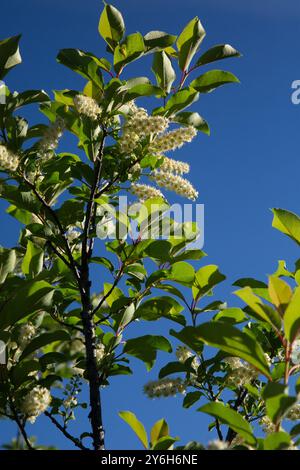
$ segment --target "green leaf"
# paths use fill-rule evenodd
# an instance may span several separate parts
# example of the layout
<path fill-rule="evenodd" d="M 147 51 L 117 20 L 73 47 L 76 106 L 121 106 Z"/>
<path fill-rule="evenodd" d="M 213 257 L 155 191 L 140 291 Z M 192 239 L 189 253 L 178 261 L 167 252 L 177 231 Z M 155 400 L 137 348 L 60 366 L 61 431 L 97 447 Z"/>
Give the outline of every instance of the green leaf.
<path fill-rule="evenodd" d="M 247 361 L 260 371 L 261 373 L 270 378 L 270 371 L 263 351 L 259 343 L 253 339 L 250 335 L 245 332 L 243 332 L 231 325 L 230 323 L 222 321 L 216 322 L 208 322 L 201 325 L 195 329 L 195 336 L 207 344 L 220 349 L 234 356 L 236 356 Z"/>
<path fill-rule="evenodd" d="M 155 362 L 157 354 L 157 350 L 165 351 L 169 353 L 172 352 L 172 348 L 170 342 L 165 338 L 161 336 L 148 335 L 137 338 L 129 339 L 125 344 L 123 352 L 130 355 L 135 357 L 141 360 L 146 364 L 147 370 L 151 370 Z"/>
<path fill-rule="evenodd" d="M 256 441 L 251 427 L 249 423 L 245 420 L 243 416 L 236 411 L 226 406 L 222 403 L 218 402 L 208 403 L 197 410 L 210 415 L 218 419 L 223 423 L 229 426 L 231 429 L 244 438 L 247 443 L 251 445 L 255 445 Z"/>
<path fill-rule="evenodd" d="M 155 445 L 155 444 L 159 439 L 163 437 L 168 436 L 169 432 L 169 428 L 167 422 L 163 419 L 161 419 L 154 424 L 151 430 L 150 438 L 151 442 L 151 446 Z"/>
<path fill-rule="evenodd" d="M 268 286 L 265 282 L 259 281 L 253 278 L 241 278 L 239 279 L 233 283 L 234 286 L 243 287 L 250 287 L 255 294 L 261 297 L 269 302 L 271 302 L 268 291 Z"/>
<path fill-rule="evenodd" d="M 99 65 L 99 59 L 95 58 L 92 54 L 85 52 L 79 49 L 61 49 L 57 57 L 58 62 L 64 65 L 74 71 L 78 73 L 82 76 L 88 80 L 93 82 L 95 85 L 101 89 L 103 89 L 103 81 L 101 71 Z"/>
<path fill-rule="evenodd" d="M 183 285 L 190 286 L 193 284 L 195 277 L 195 273 L 194 269 L 192 265 L 188 263 L 183 261 L 179 261 L 171 265 L 170 269 L 168 271 L 167 279 L 181 284 Z"/>
<path fill-rule="evenodd" d="M 230 45 L 228 44 L 220 44 L 222 45 L 218 45 L 214 46 L 208 50 L 202 55 L 201 56 L 196 63 L 196 67 L 205 65 L 216 61 L 225 59 L 233 57 L 240 57 L 241 55 L 237 50 Z"/>
<path fill-rule="evenodd" d="M 170 330 L 170 334 L 179 340 L 186 345 L 191 349 L 197 353 L 201 353 L 203 349 L 203 343 L 199 337 L 197 330 L 193 327 L 186 327 L 179 332 L 173 331 L 175 330 Z"/>
<path fill-rule="evenodd" d="M 164 114 L 167 116 L 172 116 L 191 105 L 199 99 L 199 93 L 192 89 L 184 89 L 174 93 L 171 97 L 167 102 L 165 108 L 158 108 L 154 110 L 153 114 Z"/>
<path fill-rule="evenodd" d="M 291 407 L 296 403 L 297 399 L 298 398 L 294 397 L 288 396 L 288 389 L 286 385 L 274 382 L 269 382 L 264 388 L 262 392 L 262 396 L 265 401 L 266 405 L 267 414 L 274 424 L 277 424 L 287 411 Z"/>
<path fill-rule="evenodd" d="M 124 98 L 124 102 L 132 101 L 134 99 L 145 96 L 162 96 L 163 92 L 160 88 L 151 84 L 145 84 L 139 84 L 132 87 L 126 94 Z"/>
<path fill-rule="evenodd" d="M 169 47 L 175 42 L 176 38 L 176 36 L 160 31 L 151 31 L 145 35 L 144 38 L 144 42 L 146 47 L 148 51 L 151 50 L 155 50 L 164 49 Z"/>
<path fill-rule="evenodd" d="M 203 40 L 206 34 L 204 29 L 198 17 L 196 17 L 189 22 L 177 39 L 176 43 L 179 53 L 179 66 L 182 70 L 186 71 Z"/>
<path fill-rule="evenodd" d="M 289 434 L 285 432 L 281 431 L 274 433 L 268 435 L 265 439 L 263 443 L 264 447 L 264 450 L 281 450 L 286 449 L 290 446 L 291 440 Z"/>
<path fill-rule="evenodd" d="M 201 397 L 203 395 L 202 392 L 198 391 L 193 391 L 195 392 L 190 392 L 185 395 L 183 402 L 183 407 L 185 408 L 189 408 L 195 404 Z"/>
<path fill-rule="evenodd" d="M 10 374 L 11 379 L 15 387 L 17 388 L 25 382 L 29 380 L 33 380 L 33 376 L 30 376 L 30 373 L 39 371 L 40 369 L 40 365 L 38 360 L 34 359 L 31 360 L 19 362 L 11 369 Z"/>
<path fill-rule="evenodd" d="M 195 373 L 194 369 L 188 366 L 188 364 L 177 362 L 170 362 L 160 370 L 159 374 L 159 378 L 161 379 L 166 377 L 175 373 Z"/>
<path fill-rule="evenodd" d="M 242 309 L 238 308 L 227 308 L 220 311 L 220 312 L 215 315 L 214 320 L 217 321 L 221 320 L 222 321 L 228 321 L 234 323 L 239 323 L 244 322 L 248 319 Z"/>
<path fill-rule="evenodd" d="M 125 26 L 123 18 L 121 12 L 113 6 L 109 4 L 105 4 L 105 6 L 100 17 L 99 25 L 98 29 L 101 36 L 107 43 L 113 51 L 117 45 L 121 40 L 124 34 L 125 30 Z"/>
<path fill-rule="evenodd" d="M 172 66 L 171 61 L 166 53 L 163 51 L 161 52 L 156 52 L 154 55 L 152 69 L 156 77 L 158 86 L 163 89 L 166 94 L 170 92 L 173 84 L 176 78 L 176 74 Z"/>
<path fill-rule="evenodd" d="M 173 444 L 180 439 L 178 438 L 173 438 L 169 436 L 163 436 L 165 437 L 161 437 L 152 448 L 152 450 L 173 450 Z"/>
<path fill-rule="evenodd" d="M 107 304 L 111 307 L 114 302 L 120 298 L 124 297 L 123 292 L 117 287 L 115 287 L 110 294 L 106 299 Z M 111 283 L 104 283 L 104 295 L 106 295 L 109 293 L 113 286 Z"/>
<path fill-rule="evenodd" d="M 265 305 L 258 296 L 255 295 L 250 287 L 246 287 L 233 293 L 243 300 L 259 318 L 265 321 L 279 330 L 281 327 L 281 318 L 278 312 L 268 305 Z"/>
<path fill-rule="evenodd" d="M 141 319 L 148 321 L 155 321 L 163 317 L 167 318 L 180 324 L 185 326 L 185 317 L 179 314 L 185 309 L 174 299 L 175 298 L 164 296 L 149 299 L 142 303 L 138 308 L 135 313 L 135 317 Z"/>
<path fill-rule="evenodd" d="M 7 104 L 7 108 L 10 109 L 11 108 L 15 110 L 27 105 L 36 103 L 40 103 L 49 102 L 50 98 L 46 92 L 42 90 L 29 90 L 24 92 L 18 93 L 15 92 L 12 96 L 11 99 L 8 100 Z"/>
<path fill-rule="evenodd" d="M 54 292 L 54 288 L 48 283 L 44 281 L 30 281 L 28 282 L 24 282 L 24 286 L 15 292 L 13 292 L 11 297 L 0 310 L 0 329 L 3 329 L 9 326 L 13 326 L 16 322 L 30 314 L 47 308 L 51 305 Z"/>
<path fill-rule="evenodd" d="M 2 284 L 6 279 L 8 275 L 14 271 L 16 265 L 17 259 L 15 250 L 11 250 L 1 249 L 0 252 L 0 284 Z"/>
<path fill-rule="evenodd" d="M 214 265 L 208 265 L 201 268 L 196 272 L 195 277 L 194 285 L 192 289 L 194 299 L 198 299 L 203 296 L 210 292 L 212 288 L 227 278 L 219 272 L 218 266 Z"/>
<path fill-rule="evenodd" d="M 129 411 L 121 411 L 120 413 L 119 411 L 119 416 L 129 425 L 136 435 L 141 442 L 145 449 L 149 449 L 148 439 L 146 431 L 143 425 L 137 418 L 134 413 L 133 413 Z"/>
<path fill-rule="evenodd" d="M 299 245 L 300 245 L 300 219 L 297 215 L 292 212 L 276 208 L 272 210 L 274 216 L 272 226 L 277 229 L 283 233 L 287 235 Z"/>
<path fill-rule="evenodd" d="M 120 73 L 124 66 L 133 61 L 139 58 L 145 51 L 145 46 L 144 42 L 143 37 L 140 33 L 133 33 L 135 34 L 128 35 L 125 39 L 122 44 L 118 45 L 115 49 L 114 54 L 114 67 L 116 72 Z"/>
<path fill-rule="evenodd" d="M 17 36 L 11 37 L 0 41 L 0 79 L 2 80 L 8 72 L 11 69 L 22 62 L 19 50 L 19 41 L 21 36 L 19 35 Z"/>
<path fill-rule="evenodd" d="M 219 87 L 229 83 L 240 83 L 238 78 L 230 72 L 219 70 L 212 70 L 205 73 L 197 78 L 191 82 L 190 87 L 196 90 L 201 93 L 206 93 L 210 92 Z"/>
<path fill-rule="evenodd" d="M 43 249 L 36 245 L 32 241 L 28 240 L 26 251 L 22 264 L 22 271 L 24 275 L 28 275 L 33 278 L 42 271 L 43 267 L 44 253 Z"/>
<path fill-rule="evenodd" d="M 176 122 L 187 125 L 188 126 L 192 126 L 194 127 L 198 130 L 208 135 L 210 135 L 210 129 L 208 123 L 196 112 L 181 112 L 176 115 L 173 119 L 174 122 Z"/>
<path fill-rule="evenodd" d="M 70 339 L 70 335 L 64 330 L 55 330 L 57 331 L 46 333 L 44 333 L 34 338 L 25 348 L 20 358 L 20 360 L 22 360 L 27 356 L 31 354 L 35 351 L 44 347 L 45 346 L 49 345 L 54 342 L 59 341 L 69 341 Z"/>
<path fill-rule="evenodd" d="M 272 302 L 279 311 L 283 315 L 286 308 L 290 301 L 292 297 L 292 290 L 290 286 L 283 280 L 276 276 L 269 276 L 269 295 Z"/>
<path fill-rule="evenodd" d="M 299 332 L 300 326 L 300 285 L 294 289 L 295 290 L 290 302 L 287 307 L 284 316 L 284 325 L 285 335 L 289 342 L 293 341 Z"/>

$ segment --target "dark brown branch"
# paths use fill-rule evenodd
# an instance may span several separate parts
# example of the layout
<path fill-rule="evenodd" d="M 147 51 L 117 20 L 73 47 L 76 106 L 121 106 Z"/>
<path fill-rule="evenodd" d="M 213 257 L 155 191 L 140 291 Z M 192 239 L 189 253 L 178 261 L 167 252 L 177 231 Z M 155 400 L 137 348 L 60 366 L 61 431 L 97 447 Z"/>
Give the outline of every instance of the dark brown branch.
<path fill-rule="evenodd" d="M 58 429 L 62 432 L 64 436 L 72 442 L 78 448 L 82 450 L 91 450 L 84 446 L 80 440 L 81 439 L 76 438 L 69 433 L 50 413 L 46 411 L 45 414 Z"/>
<path fill-rule="evenodd" d="M 90 246 L 88 249 L 88 242 L 90 234 L 93 212 L 95 208 L 95 201 L 96 195 L 101 178 L 103 156 L 106 133 L 103 129 L 102 139 L 100 146 L 94 169 L 94 178 L 89 199 L 87 206 L 85 222 L 83 232 L 81 266 L 81 274 L 80 278 L 82 310 L 81 315 L 85 340 L 86 354 L 86 370 L 89 383 L 90 415 L 94 451 L 104 450 L 104 435 L 100 391 L 100 383 L 96 357 L 96 344 L 95 325 L 93 319 L 93 308 L 91 302 L 91 285 L 89 269 L 89 261 L 92 254 L 92 250 Z"/>

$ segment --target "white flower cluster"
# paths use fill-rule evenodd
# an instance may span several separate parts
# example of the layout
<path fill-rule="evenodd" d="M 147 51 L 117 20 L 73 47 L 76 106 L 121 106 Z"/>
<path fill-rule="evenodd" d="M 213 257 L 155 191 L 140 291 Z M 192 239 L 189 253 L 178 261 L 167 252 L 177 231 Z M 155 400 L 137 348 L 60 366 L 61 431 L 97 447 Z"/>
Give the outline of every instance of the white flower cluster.
<path fill-rule="evenodd" d="M 167 129 L 169 124 L 169 120 L 161 116 L 148 116 L 147 111 L 143 108 L 138 108 L 132 103 L 131 110 L 132 114 L 128 117 L 127 121 L 124 126 L 123 130 L 123 134 L 119 141 L 122 153 L 130 154 L 136 148 L 140 138 L 154 134 L 159 134 L 163 132 Z"/>
<path fill-rule="evenodd" d="M 57 118 L 55 122 L 50 125 L 45 132 L 43 137 L 40 141 L 38 145 L 38 155 L 42 160 L 46 160 L 52 157 L 54 151 L 57 147 L 60 139 L 63 133 L 64 127 L 64 122 L 62 118 Z"/>
<path fill-rule="evenodd" d="M 184 346 L 178 346 L 176 350 L 176 356 L 178 360 L 180 363 L 184 363 L 190 358 L 194 356 L 194 355 L 189 349 Z M 199 360 L 195 356 L 191 364 L 192 368 L 193 368 L 196 370 L 197 370 L 200 364 L 199 365 Z"/>
<path fill-rule="evenodd" d="M 198 196 L 198 192 L 196 190 L 189 181 L 185 179 L 178 175 L 168 172 L 161 171 L 155 170 L 150 177 L 153 181 L 154 179 L 158 185 L 168 190 L 173 191 L 179 195 L 187 198 L 192 200 L 196 200 Z"/>
<path fill-rule="evenodd" d="M 36 334 L 36 330 L 35 326 L 31 323 L 30 322 L 21 326 L 19 334 L 19 344 L 21 348 L 22 348 L 28 344 L 35 335 Z"/>
<path fill-rule="evenodd" d="M 88 97 L 84 95 L 76 95 L 73 100 L 74 104 L 74 105 L 79 114 L 82 114 L 88 117 L 92 120 L 97 120 L 102 111 L 95 99 Z"/>
<path fill-rule="evenodd" d="M 290 420 L 295 421 L 300 419 L 300 404 L 297 404 L 290 408 L 286 415 L 286 418 Z"/>
<path fill-rule="evenodd" d="M 66 237 L 69 243 L 72 244 L 75 249 L 80 250 L 81 248 L 81 243 L 80 243 L 77 241 L 80 236 L 81 236 L 81 232 L 75 227 L 70 226 L 66 233 Z"/>
<path fill-rule="evenodd" d="M 229 357 L 225 361 L 229 366 L 231 370 L 227 377 L 227 383 L 232 386 L 241 387 L 250 382 L 258 377 L 258 371 L 252 366 L 248 364 L 244 363 L 239 359 L 234 357 Z"/>
<path fill-rule="evenodd" d="M 34 423 L 37 417 L 40 415 L 47 409 L 51 402 L 51 397 L 50 393 L 48 389 L 40 386 L 37 386 L 30 391 L 25 397 L 21 405 L 21 410 L 30 422 Z"/>
<path fill-rule="evenodd" d="M 294 364 L 296 365 L 300 364 L 300 339 L 298 339 L 294 341 L 292 347 L 291 359 Z"/>
<path fill-rule="evenodd" d="M 216 450 L 220 451 L 223 450 L 227 450 L 228 448 L 228 444 L 226 441 L 216 440 L 218 439 L 211 441 L 208 443 L 207 450 Z"/>
<path fill-rule="evenodd" d="M 137 108 L 133 113 L 128 119 L 124 127 L 124 133 L 133 131 L 139 136 L 143 137 L 152 134 L 159 134 L 163 132 L 168 128 L 169 124 L 169 120 L 161 116 L 148 116 L 147 111 L 143 108 Z"/>
<path fill-rule="evenodd" d="M 154 187 L 147 185 L 135 183 L 131 185 L 130 190 L 133 194 L 137 196 L 141 201 L 148 199 L 159 197 L 164 197 L 160 190 Z"/>
<path fill-rule="evenodd" d="M 63 401 L 63 403 L 64 407 L 68 409 L 68 408 L 72 408 L 77 406 L 78 402 L 77 398 L 75 396 L 71 396 L 67 398 Z"/>
<path fill-rule="evenodd" d="M 96 356 L 97 362 L 101 362 L 103 359 L 105 355 L 105 348 L 104 344 L 101 344 L 101 343 L 96 346 Z"/>
<path fill-rule="evenodd" d="M 184 394 L 186 389 L 186 385 L 181 378 L 171 379 L 167 378 L 156 381 L 152 381 L 148 383 L 144 386 L 144 393 L 150 398 L 154 398 L 174 396 L 178 393 Z"/>
<path fill-rule="evenodd" d="M 19 157 L 8 149 L 5 145 L 0 144 L 0 167 L 8 171 L 14 171 L 18 168 L 19 162 Z"/>
<path fill-rule="evenodd" d="M 182 127 L 167 133 L 163 135 L 156 138 L 151 145 L 151 150 L 155 152 L 165 152 L 169 151 L 174 150 L 183 146 L 183 144 L 187 142 L 191 142 L 197 134 L 197 130 L 192 126 Z"/>
<path fill-rule="evenodd" d="M 165 156 L 164 157 L 163 162 L 161 166 L 160 165 L 160 170 L 164 171 L 165 172 L 170 172 L 178 174 L 185 174 L 189 173 L 190 169 L 190 168 L 189 164 L 169 158 Z"/>
<path fill-rule="evenodd" d="M 275 432 L 276 431 L 276 427 L 275 425 L 268 416 L 264 416 L 260 421 L 260 425 L 261 425 L 263 430 L 266 434 L 270 434 Z"/>

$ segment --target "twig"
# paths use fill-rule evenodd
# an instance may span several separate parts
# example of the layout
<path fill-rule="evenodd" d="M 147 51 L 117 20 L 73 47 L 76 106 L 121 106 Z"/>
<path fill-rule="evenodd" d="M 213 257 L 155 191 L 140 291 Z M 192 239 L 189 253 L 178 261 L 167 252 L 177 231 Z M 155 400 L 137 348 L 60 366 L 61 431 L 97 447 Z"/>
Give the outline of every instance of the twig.
<path fill-rule="evenodd" d="M 51 414 L 47 411 L 45 411 L 45 414 L 58 429 L 63 433 L 66 438 L 73 442 L 75 446 L 82 450 L 91 450 L 84 446 L 80 440 L 81 439 L 76 438 L 69 433 Z"/>

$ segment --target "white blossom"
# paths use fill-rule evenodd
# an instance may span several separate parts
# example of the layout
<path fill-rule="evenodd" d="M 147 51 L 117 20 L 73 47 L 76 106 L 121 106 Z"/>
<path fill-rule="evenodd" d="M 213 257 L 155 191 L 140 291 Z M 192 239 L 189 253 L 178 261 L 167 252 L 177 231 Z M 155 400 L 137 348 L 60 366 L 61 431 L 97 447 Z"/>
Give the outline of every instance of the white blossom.
<path fill-rule="evenodd" d="M 189 164 L 181 161 L 177 161 L 168 157 L 164 156 L 162 165 L 160 166 L 160 170 L 165 172 L 169 172 L 178 174 L 182 174 L 189 173 L 190 169 L 190 168 Z"/>
<path fill-rule="evenodd" d="M 197 130 L 192 126 L 182 127 L 172 131 L 164 134 L 155 138 L 151 145 L 150 149 L 155 152 L 165 152 L 169 151 L 174 150 L 183 146 L 183 144 L 187 142 L 191 142 L 197 134 Z"/>
<path fill-rule="evenodd" d="M 75 407 L 77 406 L 78 402 L 77 398 L 75 396 L 71 396 L 67 398 L 63 401 L 63 403 L 64 407 L 68 409 L 68 408 Z"/>
<path fill-rule="evenodd" d="M 296 365 L 300 364 L 300 339 L 298 339 L 294 341 L 292 347 L 291 359 L 294 364 Z"/>
<path fill-rule="evenodd" d="M 82 245 L 78 240 L 81 235 L 81 233 L 76 227 L 70 226 L 66 233 L 66 237 L 69 243 L 73 245 L 73 246 L 76 250 L 80 250 Z"/>
<path fill-rule="evenodd" d="M 163 132 L 168 128 L 169 124 L 169 120 L 162 116 L 148 116 L 147 111 L 143 108 L 137 108 L 133 113 L 127 120 L 124 127 L 124 132 L 128 132 L 133 131 L 139 136 L 146 136 L 152 134 L 159 134 Z"/>
<path fill-rule="evenodd" d="M 300 404 L 295 404 L 297 405 L 292 406 L 288 411 L 286 415 L 286 418 L 290 420 L 295 421 L 300 419 Z"/>
<path fill-rule="evenodd" d="M 144 393 L 150 398 L 154 398 L 174 396 L 178 393 L 184 394 L 186 389 L 186 385 L 181 378 L 172 379 L 168 378 L 165 378 L 160 380 L 148 382 L 144 387 Z"/>
<path fill-rule="evenodd" d="M 96 356 L 97 362 L 101 362 L 103 359 L 105 355 L 105 348 L 104 344 L 101 343 L 96 346 Z"/>
<path fill-rule="evenodd" d="M 38 145 L 38 155 L 42 160 L 46 160 L 52 157 L 54 151 L 57 147 L 60 139 L 63 133 L 64 127 L 64 122 L 62 118 L 57 118 L 55 122 L 48 127 Z"/>
<path fill-rule="evenodd" d="M 49 391 L 46 387 L 37 386 L 31 390 L 25 397 L 21 405 L 21 410 L 30 422 L 34 423 L 37 417 L 40 415 L 47 409 L 51 402 L 51 396 Z"/>
<path fill-rule="evenodd" d="M 243 364 L 241 360 L 239 358 L 235 357 L 228 357 L 223 361 L 231 368 L 229 369 L 233 370 L 237 369 L 243 366 Z"/>
<path fill-rule="evenodd" d="M 127 154 L 131 154 L 135 149 L 137 146 L 139 142 L 140 138 L 134 131 L 129 130 L 125 132 L 119 140 L 119 144 L 121 153 Z"/>
<path fill-rule="evenodd" d="M 208 443 L 207 450 L 227 450 L 228 448 L 228 444 L 226 441 L 216 440 L 218 439 L 211 441 Z"/>
<path fill-rule="evenodd" d="M 21 348 L 22 348 L 28 344 L 34 337 L 36 333 L 36 329 L 34 325 L 32 323 L 28 322 L 28 323 L 22 325 L 20 329 L 19 336 L 19 344 Z"/>
<path fill-rule="evenodd" d="M 178 346 L 176 350 L 176 356 L 179 362 L 184 363 L 190 358 L 194 356 L 194 355 L 189 349 L 184 346 Z M 197 357 L 194 357 L 194 358 L 190 366 L 196 370 L 197 370 L 200 364 L 199 365 L 199 361 Z"/>
<path fill-rule="evenodd" d="M 187 198 L 193 200 L 197 199 L 198 193 L 189 181 L 185 179 L 178 175 L 168 172 L 161 171 L 159 170 L 155 170 L 150 177 L 153 180 L 160 186 L 168 190 L 173 191 L 179 195 Z"/>
<path fill-rule="evenodd" d="M 11 151 L 4 145 L 0 144 L 0 168 L 3 168 L 4 170 L 11 171 L 16 171 L 18 167 L 19 163 L 19 157 Z"/>
<path fill-rule="evenodd" d="M 74 104 L 75 107 L 79 114 L 82 114 L 88 117 L 92 120 L 97 120 L 102 111 L 95 99 L 92 98 L 84 95 L 76 95 L 73 100 Z"/>
<path fill-rule="evenodd" d="M 142 201 L 153 198 L 159 197 L 163 198 L 164 197 L 160 190 L 154 187 L 147 185 L 135 183 L 133 183 L 130 188 L 130 191 L 135 195 Z"/>
<path fill-rule="evenodd" d="M 264 416 L 260 421 L 260 425 L 261 425 L 263 430 L 266 434 L 270 434 L 275 432 L 276 431 L 276 427 L 275 425 L 268 416 Z"/>
<path fill-rule="evenodd" d="M 227 380 L 228 385 L 236 387 L 242 387 L 247 384 L 254 380 L 258 377 L 258 371 L 251 365 L 242 362 L 237 358 L 227 358 L 226 360 L 231 370 L 228 375 L 226 380 Z"/>

